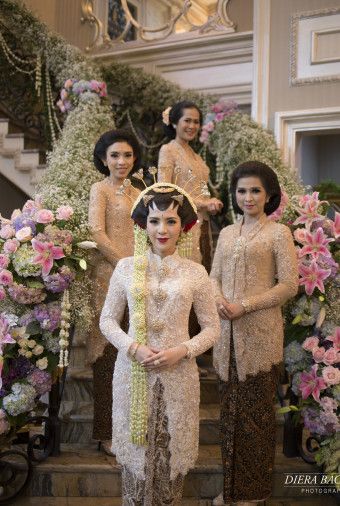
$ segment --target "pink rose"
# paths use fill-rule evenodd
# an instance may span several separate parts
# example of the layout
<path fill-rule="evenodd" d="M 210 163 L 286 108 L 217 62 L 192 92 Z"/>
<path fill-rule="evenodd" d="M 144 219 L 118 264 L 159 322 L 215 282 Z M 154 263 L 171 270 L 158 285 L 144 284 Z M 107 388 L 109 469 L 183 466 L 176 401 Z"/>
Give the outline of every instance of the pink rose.
<path fill-rule="evenodd" d="M 20 242 L 16 239 L 8 239 L 4 244 L 3 249 L 6 254 L 8 254 L 15 253 L 18 248 L 20 244 Z"/>
<path fill-rule="evenodd" d="M 13 282 L 13 276 L 11 272 L 6 269 L 2 269 L 4 270 L 0 271 L 0 284 L 7 286 L 11 285 Z"/>
<path fill-rule="evenodd" d="M 324 380 L 328 386 L 331 385 L 336 385 L 340 383 L 340 370 L 330 365 L 322 369 L 322 375 L 324 379 Z"/>
<path fill-rule="evenodd" d="M 211 121 L 209 122 L 205 125 L 204 126 L 204 130 L 210 133 L 211 132 L 213 131 L 215 127 L 213 122 Z"/>
<path fill-rule="evenodd" d="M 54 221 L 54 216 L 52 211 L 46 209 L 42 209 L 38 211 L 36 215 L 36 221 L 39 223 L 45 224 L 50 223 Z"/>
<path fill-rule="evenodd" d="M 66 89 L 62 89 L 60 93 L 61 100 L 64 101 L 68 96 L 68 91 L 67 93 Z"/>
<path fill-rule="evenodd" d="M 317 347 L 312 350 L 313 358 L 316 363 L 319 363 L 323 361 L 323 359 L 325 352 L 325 348 L 323 347 Z"/>
<path fill-rule="evenodd" d="M 15 234 L 15 230 L 11 225 L 7 224 L 0 229 L 0 236 L 1 238 L 6 240 L 12 238 Z"/>
<path fill-rule="evenodd" d="M 10 260 L 8 256 L 4 254 L 0 254 L 0 269 L 6 269 L 8 267 Z"/>
<path fill-rule="evenodd" d="M 72 207 L 67 205 L 63 205 L 63 206 L 58 207 L 56 211 L 56 217 L 58 220 L 62 220 L 66 221 L 70 219 L 74 212 Z"/>
<path fill-rule="evenodd" d="M 323 362 L 327 365 L 331 365 L 336 363 L 339 362 L 339 358 L 340 354 L 333 348 L 329 348 L 325 353 L 323 357 Z"/>
<path fill-rule="evenodd" d="M 64 89 L 65 87 L 67 89 L 72 88 L 73 84 L 73 80 L 71 79 L 67 79 L 64 84 Z"/>
<path fill-rule="evenodd" d="M 303 349 L 307 351 L 311 351 L 315 348 L 318 347 L 319 341 L 318 337 L 314 336 L 312 336 L 307 338 L 306 338 L 302 345 Z"/>
<path fill-rule="evenodd" d="M 301 228 L 299 228 L 295 230 L 293 235 L 297 242 L 304 244 L 304 243 L 306 239 L 306 230 Z"/>
<path fill-rule="evenodd" d="M 218 122 L 222 121 L 223 120 L 225 115 L 224 114 L 223 112 L 218 112 L 215 117 L 215 121 Z"/>
<path fill-rule="evenodd" d="M 33 216 L 38 209 L 41 209 L 41 205 L 39 197 L 37 196 L 34 201 L 29 199 L 30 200 L 27 200 L 23 207 L 23 214 L 27 216 Z"/>
<path fill-rule="evenodd" d="M 6 297 L 6 292 L 2 286 L 0 286 L 0 301 L 4 300 Z"/>
<path fill-rule="evenodd" d="M 16 236 L 16 237 L 19 241 L 24 242 L 31 240 L 33 236 L 32 231 L 32 229 L 28 226 L 27 226 L 17 231 Z"/>

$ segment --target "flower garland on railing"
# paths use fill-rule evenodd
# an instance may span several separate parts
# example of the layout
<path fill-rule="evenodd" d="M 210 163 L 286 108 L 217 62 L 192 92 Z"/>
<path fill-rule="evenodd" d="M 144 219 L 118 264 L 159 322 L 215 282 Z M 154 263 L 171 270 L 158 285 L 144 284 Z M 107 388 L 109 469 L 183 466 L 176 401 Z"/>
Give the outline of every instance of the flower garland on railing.
<path fill-rule="evenodd" d="M 28 413 L 36 407 L 39 397 L 51 389 L 60 352 L 59 366 L 67 365 L 68 334 L 70 325 L 70 307 L 68 297 L 68 290 L 74 281 L 78 271 L 85 268 L 84 260 L 75 253 L 77 245 L 68 225 L 72 222 L 73 209 L 67 205 L 61 206 L 54 212 L 43 207 L 40 198 L 28 200 L 22 210 L 15 210 L 9 220 L 1 217 L 0 238 L 0 298 L 2 311 L 0 315 L 0 435 L 10 439 L 25 420 Z"/>

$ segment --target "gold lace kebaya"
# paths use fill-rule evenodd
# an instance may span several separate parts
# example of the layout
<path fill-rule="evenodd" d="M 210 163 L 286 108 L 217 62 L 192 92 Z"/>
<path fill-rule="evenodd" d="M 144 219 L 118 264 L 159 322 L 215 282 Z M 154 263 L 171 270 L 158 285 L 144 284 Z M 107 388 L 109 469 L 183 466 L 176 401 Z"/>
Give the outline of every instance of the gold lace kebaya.
<path fill-rule="evenodd" d="M 192 230 L 193 238 L 193 249 L 191 259 L 199 263 L 202 261 L 199 244 L 201 231 L 202 220 L 208 220 L 208 214 L 200 209 L 204 201 L 210 197 L 209 191 L 202 193 L 202 183 L 206 186 L 209 176 L 209 168 L 198 154 L 195 153 L 189 145 L 184 146 L 175 140 L 173 140 L 162 146 L 159 153 L 158 170 L 158 181 L 174 183 L 190 192 L 192 198 L 198 210 L 198 222 Z"/>
<path fill-rule="evenodd" d="M 283 357 L 283 323 L 281 308 L 285 301 L 297 294 L 298 284 L 297 257 L 291 232 L 287 226 L 270 221 L 264 214 L 252 229 L 245 235 L 241 236 L 242 221 L 224 228 L 220 233 L 210 276 L 213 283 L 217 300 L 222 296 L 230 302 L 239 302 L 244 306 L 246 314 L 232 322 L 235 354 L 239 380 L 244 381 L 248 375 L 254 375 L 261 371 L 266 372 L 270 371 L 272 366 L 281 362 Z M 229 373 L 231 325 L 230 320 L 221 320 L 221 338 L 214 348 L 214 365 L 222 381 L 228 381 Z"/>
<path fill-rule="evenodd" d="M 94 291 L 93 296 L 94 309 L 98 317 L 94 323 L 89 339 L 88 348 L 88 358 L 91 363 L 95 362 L 102 354 L 107 342 L 99 330 L 99 315 L 103 306 L 111 275 L 119 259 L 132 255 L 134 246 L 133 223 L 131 216 L 132 203 L 141 192 L 130 185 L 124 193 L 119 192 L 119 188 L 108 177 L 103 180 L 92 185 L 90 193 L 89 214 L 89 223 L 91 235 L 96 242 L 99 251 L 96 255 L 92 275 Z"/>

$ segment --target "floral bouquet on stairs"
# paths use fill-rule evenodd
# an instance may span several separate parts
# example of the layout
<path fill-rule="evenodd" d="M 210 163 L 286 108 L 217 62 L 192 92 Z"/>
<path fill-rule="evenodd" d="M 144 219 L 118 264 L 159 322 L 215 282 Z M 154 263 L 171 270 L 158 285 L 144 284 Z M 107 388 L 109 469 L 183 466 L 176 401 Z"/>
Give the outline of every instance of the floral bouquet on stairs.
<path fill-rule="evenodd" d="M 304 426 L 319 442 L 320 446 L 315 455 L 316 463 L 323 465 L 326 474 L 340 474 L 340 423 L 339 419 L 340 409 L 340 310 L 339 295 L 340 277 L 339 272 L 340 246 L 340 214 L 335 211 L 333 219 L 327 217 L 329 206 L 327 202 L 319 200 L 318 193 L 314 192 L 311 196 L 307 194 L 299 198 L 295 207 L 297 215 L 295 221 L 290 224 L 296 243 L 299 262 L 299 268 L 301 291 L 288 306 L 286 313 L 286 337 L 285 360 L 286 368 L 291 378 L 291 388 L 298 401 L 295 405 L 284 408 L 280 411 L 295 411 L 300 417 Z"/>
<path fill-rule="evenodd" d="M 36 408 L 40 397 L 50 391 L 53 382 L 58 375 L 58 366 L 67 365 L 70 306 L 68 298 L 68 290 L 75 279 L 78 271 L 86 268 L 86 261 L 74 253 L 76 244 L 72 233 L 69 228 L 74 210 L 69 206 L 61 206 L 54 212 L 43 207 L 39 197 L 34 200 L 28 200 L 22 210 L 15 210 L 9 220 L 1 217 L 0 238 L 0 444 L 9 442 L 24 424 L 29 414 Z"/>

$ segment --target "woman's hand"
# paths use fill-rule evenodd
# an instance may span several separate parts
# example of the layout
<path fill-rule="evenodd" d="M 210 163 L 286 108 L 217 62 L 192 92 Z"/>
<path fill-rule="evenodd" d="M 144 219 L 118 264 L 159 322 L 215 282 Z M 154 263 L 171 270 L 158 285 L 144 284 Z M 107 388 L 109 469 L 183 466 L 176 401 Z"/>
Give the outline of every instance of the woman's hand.
<path fill-rule="evenodd" d="M 216 303 L 217 311 L 221 319 L 227 320 L 229 319 L 229 315 L 228 308 L 229 303 L 226 298 L 220 297 L 217 300 L 216 298 Z"/>
<path fill-rule="evenodd" d="M 139 344 L 136 353 L 134 357 L 141 365 L 145 359 L 150 359 L 159 353 L 159 350 L 145 345 Z"/>
<path fill-rule="evenodd" d="M 241 303 L 229 303 L 227 306 L 227 311 L 229 320 L 235 320 L 241 317 L 245 314 L 245 310 Z"/>
<path fill-rule="evenodd" d="M 223 207 L 223 204 L 219 199 L 215 198 L 211 198 L 207 200 L 206 204 L 206 208 L 207 212 L 213 215 L 214 215 L 220 212 Z"/>
<path fill-rule="evenodd" d="M 226 299 L 222 297 L 216 300 L 217 309 L 219 316 L 223 319 L 232 321 L 241 317 L 245 314 L 245 310 L 241 303 L 229 303 Z"/>
<path fill-rule="evenodd" d="M 175 364 L 186 356 L 188 349 L 184 344 L 183 344 L 164 350 L 160 351 L 156 354 L 150 357 L 145 359 L 141 364 L 148 370 L 162 370 Z"/>

